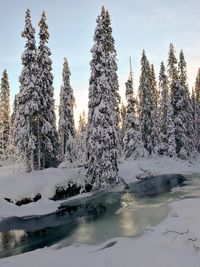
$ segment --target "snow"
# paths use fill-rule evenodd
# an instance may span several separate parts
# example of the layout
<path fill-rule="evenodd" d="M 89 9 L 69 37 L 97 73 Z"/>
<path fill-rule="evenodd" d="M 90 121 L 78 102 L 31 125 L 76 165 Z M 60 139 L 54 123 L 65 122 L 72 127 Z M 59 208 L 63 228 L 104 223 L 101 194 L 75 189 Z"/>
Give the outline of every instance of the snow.
<path fill-rule="evenodd" d="M 63 168 L 51 168 L 40 171 L 36 171 L 29 173 L 20 173 L 23 167 L 19 164 L 13 164 L 13 162 L 6 162 L 5 166 L 0 167 L 0 218 L 11 216 L 22 216 L 46 214 L 55 211 L 62 201 L 53 201 L 49 199 L 53 196 L 57 185 L 58 186 L 66 185 L 69 180 L 75 180 L 82 183 L 83 175 L 83 170 L 80 168 L 71 168 L 67 169 Z M 151 158 L 125 161 L 121 160 L 119 164 L 119 175 L 127 182 L 132 182 L 137 180 L 137 176 L 155 174 L 178 173 L 186 174 L 195 173 L 200 173 L 200 157 L 196 159 L 193 163 L 187 161 L 174 158 L 161 157 L 157 158 Z M 4 198 L 9 198 L 14 201 L 27 197 L 34 197 L 38 192 L 43 196 L 39 201 L 25 205 L 17 206 L 4 200 Z M 0 165 L 4 165 L 1 161 Z"/>
<path fill-rule="evenodd" d="M 58 244 L 48 248 L 39 249 L 28 253 L 6 258 L 0 260 L 0 266 L 4 266 L 8 267 L 15 266 L 15 267 L 32 266 L 42 267 L 46 266 L 51 267 L 63 265 L 63 262 L 67 262 L 67 266 L 79 267 L 91 265 L 89 266 L 102 267 L 106 266 L 113 267 L 131 266 L 144 267 L 199 267 L 200 257 L 199 249 L 200 245 L 200 232 L 199 228 L 200 220 L 200 213 L 198 212 L 200 204 L 200 199 L 189 199 L 176 202 L 170 205 L 171 210 L 166 220 L 156 227 L 146 229 L 145 233 L 141 236 L 133 238 L 115 238 L 99 245 L 81 245 L 75 244 L 72 246 L 58 249 Z M 103 249 L 106 245 L 108 247 Z"/>
<path fill-rule="evenodd" d="M 10 174 L 9 171 L 9 164 L 8 161 L 5 167 L 0 167 L 0 218 L 4 217 L 13 216 L 37 215 L 46 214 L 55 211 L 61 202 L 62 201 L 53 201 L 49 199 L 53 196 L 55 192 L 56 186 L 66 185 L 69 180 L 76 180 L 81 183 L 81 177 L 80 170 L 76 169 L 68 169 L 68 170 L 60 168 L 51 168 L 40 171 L 36 171 L 29 173 L 18 173 L 12 174 L 13 170 L 12 165 L 10 167 Z M 30 198 L 34 197 L 37 193 L 41 193 L 42 197 L 39 201 L 25 205 L 19 207 L 11 203 L 9 203 L 3 198 L 9 198 L 14 201 L 20 200 L 26 197 Z M 17 167 L 21 168 L 21 166 L 17 164 L 18 165 L 14 165 L 15 172 L 17 172 Z"/>
<path fill-rule="evenodd" d="M 176 173 L 183 174 L 200 173 L 200 157 L 199 157 L 195 160 L 192 162 L 186 160 L 182 160 L 178 158 L 160 157 L 154 157 L 156 158 L 151 157 L 153 158 L 149 158 L 134 160 L 129 159 L 131 160 L 122 161 L 121 159 L 121 163 L 119 166 L 119 174 L 126 182 L 130 182 L 135 181 L 137 176 L 144 175 L 148 175 L 169 174 Z"/>

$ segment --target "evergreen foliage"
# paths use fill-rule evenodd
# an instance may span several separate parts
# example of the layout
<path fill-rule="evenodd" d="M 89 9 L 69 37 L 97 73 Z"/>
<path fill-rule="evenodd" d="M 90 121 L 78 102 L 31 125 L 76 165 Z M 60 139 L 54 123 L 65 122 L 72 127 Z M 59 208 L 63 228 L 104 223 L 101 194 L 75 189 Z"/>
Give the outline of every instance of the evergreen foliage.
<path fill-rule="evenodd" d="M 60 95 L 59 116 L 58 131 L 60 140 L 61 148 L 61 153 L 62 161 L 65 159 L 71 163 L 75 161 L 76 157 L 76 155 L 74 147 L 75 127 L 74 120 L 74 114 L 73 110 L 75 101 L 73 94 L 73 90 L 70 84 L 70 77 L 71 73 L 68 64 L 66 57 L 64 60 L 62 78 L 63 76 L 63 82 L 61 88 Z"/>
<path fill-rule="evenodd" d="M 166 76 L 164 63 L 162 62 L 161 64 L 159 76 L 159 89 L 161 93 L 160 115 L 160 148 L 159 150 L 160 154 L 165 155 L 172 157 L 176 155 L 176 151 L 175 134 L 174 136 L 175 129 L 173 119 L 173 109 L 171 104 L 171 100 L 169 92 L 167 74 Z"/>
<path fill-rule="evenodd" d="M 90 63 L 91 71 L 89 86 L 88 119 L 84 112 L 80 114 L 78 128 L 76 132 L 74 120 L 74 109 L 75 101 L 70 81 L 71 72 L 66 58 L 64 60 L 62 75 L 62 84 L 60 90 L 60 96 L 58 132 L 56 128 L 56 121 L 54 95 L 51 52 L 48 46 L 49 34 L 46 16 L 44 11 L 39 22 L 39 45 L 37 49 L 35 38 L 35 30 L 32 25 L 30 10 L 26 10 L 25 25 L 22 35 L 25 40 L 25 47 L 21 57 L 22 69 L 19 79 L 20 91 L 15 97 L 12 116 L 10 113 L 10 91 L 8 75 L 6 69 L 3 73 L 0 88 L 0 160 L 5 159 L 11 155 L 16 155 L 25 162 L 27 171 L 39 170 L 50 167 L 57 167 L 61 160 L 73 165 L 75 163 L 87 169 L 86 180 L 92 185 L 93 189 L 106 188 L 121 181 L 118 172 L 118 157 L 122 156 L 126 159 L 130 158 L 134 159 L 161 154 L 170 157 L 177 156 L 182 159 L 192 159 L 200 149 L 200 67 L 197 74 L 195 87 L 190 94 L 187 78 L 187 66 L 183 51 L 181 49 L 178 62 L 173 44 L 170 44 L 168 58 L 167 75 L 163 61 L 160 65 L 159 83 L 157 83 L 154 65 L 149 63 L 144 50 L 141 59 L 141 71 L 138 94 L 134 96 L 132 68 L 126 84 L 126 107 L 120 100 L 117 70 L 117 55 L 112 30 L 110 14 L 103 6 L 98 18 L 94 36 L 94 44 L 91 50 L 92 58 Z"/>
<path fill-rule="evenodd" d="M 3 155 L 4 155 L 5 158 L 9 153 L 8 149 L 11 138 L 10 139 L 11 130 L 11 126 L 10 107 L 10 89 L 7 71 L 5 70 L 3 71 L 1 82 L 0 100 L 1 106 L 1 131 L 1 142 L 0 140 Z"/>
<path fill-rule="evenodd" d="M 157 116 L 156 112 L 155 99 L 154 89 L 152 86 L 152 73 L 150 65 L 145 53 L 145 51 L 143 51 L 141 61 L 141 72 L 139 88 L 139 116 L 141 128 L 142 138 L 144 145 L 145 149 L 146 148 L 150 155 L 156 153 L 157 153 L 158 147 Z"/>
<path fill-rule="evenodd" d="M 195 131 L 193 121 L 193 113 L 192 102 L 190 96 L 189 88 L 187 82 L 187 70 L 186 63 L 183 51 L 182 49 L 180 52 L 178 67 L 179 81 L 181 88 L 183 100 L 182 113 L 183 116 L 186 129 L 187 143 L 186 152 L 187 150 L 187 158 L 191 158 L 196 155 L 195 154 L 196 151 L 195 146 Z"/>
<path fill-rule="evenodd" d="M 123 132 L 125 125 L 126 111 L 126 107 L 124 103 L 122 102 L 120 109 L 120 115 L 121 119 L 120 117 L 121 124 L 121 128 Z"/>
<path fill-rule="evenodd" d="M 185 114 L 185 110 L 184 94 L 185 94 L 183 86 L 181 86 L 177 68 L 177 60 L 175 56 L 175 52 L 173 44 L 170 44 L 168 62 L 168 73 L 170 88 L 171 94 L 171 98 L 173 109 L 173 116 L 175 127 L 176 152 L 179 157 L 183 159 L 185 159 L 188 157 L 187 148 L 188 143 L 187 132 Z"/>
<path fill-rule="evenodd" d="M 200 152 L 200 69 L 199 67 L 198 72 L 196 77 L 195 88 L 194 92 L 195 94 L 196 111 L 195 129 L 196 127 L 196 147 L 198 152 Z"/>
<path fill-rule="evenodd" d="M 116 102 L 117 104 L 116 95 L 116 83 L 114 79 L 117 77 L 113 74 L 116 72 L 115 56 L 114 43 L 109 39 L 111 30 L 110 19 L 108 16 L 108 12 L 102 7 L 101 15 L 97 19 L 97 24 L 94 36 L 94 44 L 92 50 L 92 60 L 90 64 L 91 68 L 91 74 L 89 92 L 89 105 L 87 139 L 87 150 L 88 168 L 87 172 L 89 180 L 93 185 L 93 189 L 104 187 L 117 183 L 119 179 L 118 175 L 117 152 L 118 140 L 116 128 Z"/>
<path fill-rule="evenodd" d="M 87 121 L 85 112 L 84 111 L 80 114 L 79 118 L 79 122 L 78 129 L 76 136 L 76 149 L 77 159 L 80 164 L 85 164 L 86 162 L 86 157 L 85 159 L 86 153 L 86 137 Z"/>
<path fill-rule="evenodd" d="M 84 111 L 80 114 L 79 119 L 78 130 L 78 134 L 79 133 L 85 132 L 87 128 L 87 121 L 85 111 Z"/>
<path fill-rule="evenodd" d="M 25 27 L 22 33 L 22 37 L 26 39 L 25 49 L 22 55 L 22 62 L 23 68 L 21 74 L 19 78 L 20 86 L 20 91 L 17 96 L 17 107 L 16 114 L 14 120 L 14 142 L 21 156 L 25 161 L 27 171 L 31 171 L 37 168 L 36 165 L 36 152 L 37 134 L 37 130 L 36 117 L 39 111 L 39 107 L 40 101 L 38 92 L 37 81 L 38 68 L 37 63 L 37 51 L 35 41 L 35 30 L 32 25 L 31 20 L 30 10 L 26 10 Z"/>
<path fill-rule="evenodd" d="M 130 77 L 126 83 L 126 97 L 127 103 L 125 120 L 124 125 L 124 131 L 123 148 L 123 152 L 125 159 L 131 157 L 135 159 L 143 157 L 147 156 L 147 152 L 144 148 L 141 135 L 139 124 L 139 122 L 136 117 L 135 106 L 136 102 L 134 97 L 133 86 L 133 80 L 132 73 L 130 73 Z"/>
<path fill-rule="evenodd" d="M 39 25 L 40 30 L 39 33 L 39 43 L 37 59 L 38 65 L 38 82 L 41 105 L 40 113 L 37 120 L 39 132 L 38 133 L 38 151 L 40 160 L 41 168 L 45 168 L 59 165 L 58 164 L 59 146 L 58 139 L 58 135 L 56 127 L 55 105 L 53 96 L 54 96 L 53 80 L 52 69 L 52 62 L 50 58 L 51 52 L 47 45 L 49 38 L 48 26 L 47 26 L 45 13 L 43 11 Z"/>

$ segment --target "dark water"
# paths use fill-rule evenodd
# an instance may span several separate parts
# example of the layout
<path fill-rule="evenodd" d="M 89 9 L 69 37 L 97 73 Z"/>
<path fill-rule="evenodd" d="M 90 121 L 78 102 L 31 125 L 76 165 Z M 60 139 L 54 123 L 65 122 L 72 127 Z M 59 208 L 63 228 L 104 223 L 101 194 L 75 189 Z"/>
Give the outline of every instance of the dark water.
<path fill-rule="evenodd" d="M 185 198 L 189 198 L 200 197 L 200 175 L 193 175 L 184 187 L 176 187 L 169 192 L 155 196 L 136 198 L 131 192 L 101 192 L 90 197 L 80 198 L 68 201 L 61 206 L 58 212 L 47 215 L 22 218 L 15 217 L 0 221 L 0 258 L 18 254 L 44 247 L 56 244 L 58 248 L 78 243 L 93 244 L 100 243 L 115 237 L 132 237 L 143 233 L 144 229 L 150 226 L 154 226 L 158 224 L 168 215 L 169 209 L 168 203 Z"/>

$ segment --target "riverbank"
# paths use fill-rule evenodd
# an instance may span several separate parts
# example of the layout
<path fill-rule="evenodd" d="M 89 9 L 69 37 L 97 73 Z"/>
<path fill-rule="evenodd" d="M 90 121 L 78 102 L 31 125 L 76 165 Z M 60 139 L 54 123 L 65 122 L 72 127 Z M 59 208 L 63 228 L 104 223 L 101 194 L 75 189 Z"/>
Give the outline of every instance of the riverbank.
<path fill-rule="evenodd" d="M 69 180 L 73 180 L 79 183 L 84 183 L 84 168 L 70 168 L 72 169 L 57 168 L 59 169 L 51 168 L 41 171 L 37 171 L 27 174 L 23 173 L 23 167 L 19 164 L 15 164 L 11 161 L 6 163 L 1 162 L 2 167 L 0 167 L 0 218 L 12 216 L 22 216 L 46 214 L 55 211 L 62 201 L 54 201 L 50 200 L 58 186 L 65 186 Z M 161 174 L 172 173 L 188 174 L 193 173 L 200 173 L 200 156 L 192 162 L 182 160 L 175 158 L 175 159 L 164 157 L 158 157 L 160 158 L 155 158 L 136 160 L 130 160 L 128 161 L 120 160 L 119 165 L 119 175 L 127 182 L 131 182 L 136 181 L 138 177 Z M 22 206 L 17 206 L 13 203 L 6 202 L 5 198 L 9 199 L 14 202 L 18 201 L 24 198 L 34 198 L 38 193 L 42 196 L 37 202 L 33 202 Z"/>

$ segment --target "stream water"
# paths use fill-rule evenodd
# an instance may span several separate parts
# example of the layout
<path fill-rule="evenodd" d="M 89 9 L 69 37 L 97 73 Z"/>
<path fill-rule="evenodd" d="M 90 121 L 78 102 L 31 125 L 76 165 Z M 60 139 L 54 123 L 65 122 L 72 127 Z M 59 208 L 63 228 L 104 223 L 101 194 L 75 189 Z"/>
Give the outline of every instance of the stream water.
<path fill-rule="evenodd" d="M 14 255 L 56 244 L 58 248 L 75 244 L 98 244 L 116 237 L 133 237 L 142 234 L 147 227 L 155 226 L 165 219 L 168 214 L 170 209 L 168 204 L 175 201 L 187 198 L 200 198 L 200 175 L 192 175 L 184 187 L 174 187 L 170 192 L 148 197 L 140 197 L 136 198 L 131 192 L 101 192 L 89 197 L 77 199 L 64 203 L 58 212 L 43 216 L 35 216 L 23 218 L 13 217 L 0 221 L 0 258 Z"/>

